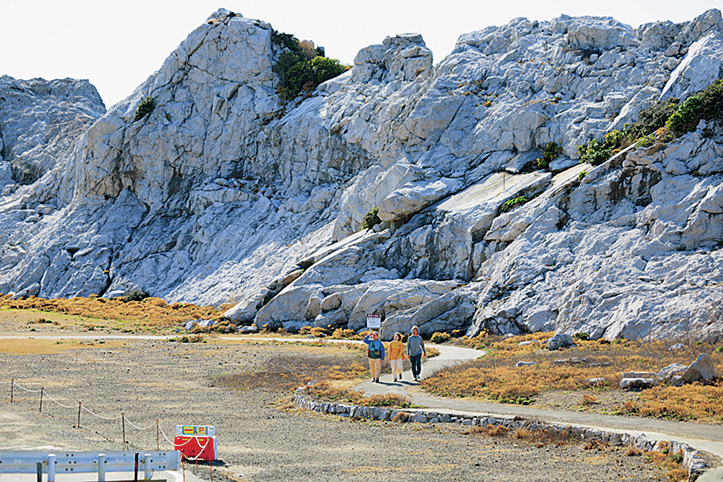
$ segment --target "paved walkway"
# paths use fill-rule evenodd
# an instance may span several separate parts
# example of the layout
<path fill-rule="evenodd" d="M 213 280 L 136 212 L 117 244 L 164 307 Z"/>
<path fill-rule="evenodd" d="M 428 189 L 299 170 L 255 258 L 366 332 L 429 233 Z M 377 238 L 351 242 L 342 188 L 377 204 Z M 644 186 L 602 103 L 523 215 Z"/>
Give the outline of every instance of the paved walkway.
<path fill-rule="evenodd" d="M 520 416 L 532 419 L 635 435 L 643 433 L 649 438 L 661 440 L 674 440 L 686 443 L 693 447 L 713 454 L 723 459 L 723 426 L 635 417 L 627 417 L 568 411 L 542 409 L 518 405 L 507 405 L 460 399 L 453 399 L 434 397 L 422 391 L 413 380 L 411 371 L 405 371 L 402 381 L 394 382 L 391 374 L 383 375 L 378 384 L 367 381 L 354 388 L 368 395 L 393 393 L 409 396 L 413 403 L 434 411 L 477 416 L 509 417 Z M 422 368 L 422 378 L 428 377 L 443 368 L 466 362 L 482 356 L 485 352 L 457 347 L 434 345 L 440 352 L 440 356 L 426 360 Z M 698 482 L 723 481 L 723 466 L 707 470 Z"/>
<path fill-rule="evenodd" d="M 540 409 L 526 406 L 497 404 L 459 399 L 442 398 L 431 396 L 422 391 L 413 380 L 411 371 L 405 371 L 401 382 L 394 382 L 391 374 L 381 376 L 380 383 L 364 382 L 354 388 L 368 394 L 381 394 L 394 393 L 410 396 L 413 403 L 434 411 L 479 416 L 510 417 L 519 416 L 539 420 L 636 435 L 643 433 L 651 439 L 670 439 L 686 443 L 697 449 L 706 451 L 723 459 L 723 426 L 633 417 L 624 417 L 580 412 Z M 439 356 L 423 361 L 422 378 L 428 377 L 441 369 L 478 358 L 483 355 L 483 351 L 444 345 L 427 345 L 436 347 L 440 352 Z M 28 336 L 0 336 L 0 338 L 101 339 L 147 339 L 156 340 L 170 338 L 166 336 L 130 335 L 79 335 L 70 334 L 60 336 L 48 335 Z M 219 336 L 218 339 L 291 342 L 323 342 L 362 343 L 358 341 L 305 338 L 277 338 L 245 336 Z M 706 471 L 697 481 L 701 482 L 723 481 L 723 465 Z"/>

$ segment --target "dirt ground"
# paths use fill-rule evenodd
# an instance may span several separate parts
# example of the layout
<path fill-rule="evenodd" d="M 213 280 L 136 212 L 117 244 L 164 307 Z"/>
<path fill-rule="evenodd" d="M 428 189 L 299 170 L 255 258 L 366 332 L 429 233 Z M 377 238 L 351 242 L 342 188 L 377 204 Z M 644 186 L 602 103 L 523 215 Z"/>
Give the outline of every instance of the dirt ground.
<path fill-rule="evenodd" d="M 216 377 L 250 371 L 264 372 L 273 359 L 277 365 L 280 357 L 358 356 L 340 349 L 220 341 L 208 338 L 206 343 L 183 343 L 144 339 L 116 340 L 88 339 L 72 341 L 71 337 L 93 335 L 78 325 L 29 324 L 0 316 L 1 334 L 62 335 L 65 339 L 1 340 L 0 350 L 0 450 L 40 449 L 95 450 L 154 450 L 157 446 L 155 419 L 168 437 L 172 439 L 177 424 L 215 425 L 220 458 L 213 480 L 370 480 L 379 481 L 404 479 L 558 481 L 665 480 L 662 472 L 639 457 L 626 457 L 625 450 L 597 447 L 587 450 L 581 445 L 536 445 L 479 435 L 464 435 L 461 427 L 451 424 L 408 424 L 356 421 L 289 408 L 289 391 L 273 383 L 250 390 L 235 390 L 219 385 Z M 9 403 L 11 378 L 27 390 L 38 390 L 43 387 L 47 395 L 39 412 L 39 392 L 28 392 L 16 387 L 13 392 L 14 403 Z M 126 417 L 126 441 L 124 445 L 120 413 Z M 173 448 L 161 434 L 159 449 Z M 82 402 L 81 423 L 77 428 L 78 402 Z"/>

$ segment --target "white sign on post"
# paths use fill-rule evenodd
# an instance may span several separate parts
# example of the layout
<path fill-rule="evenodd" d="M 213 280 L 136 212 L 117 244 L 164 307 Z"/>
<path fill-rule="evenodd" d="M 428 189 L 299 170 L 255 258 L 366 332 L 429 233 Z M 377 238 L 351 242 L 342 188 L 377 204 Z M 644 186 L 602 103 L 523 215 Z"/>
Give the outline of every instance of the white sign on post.
<path fill-rule="evenodd" d="M 381 327 L 381 315 L 379 314 L 367 314 L 367 327 L 371 329 L 380 329 Z"/>

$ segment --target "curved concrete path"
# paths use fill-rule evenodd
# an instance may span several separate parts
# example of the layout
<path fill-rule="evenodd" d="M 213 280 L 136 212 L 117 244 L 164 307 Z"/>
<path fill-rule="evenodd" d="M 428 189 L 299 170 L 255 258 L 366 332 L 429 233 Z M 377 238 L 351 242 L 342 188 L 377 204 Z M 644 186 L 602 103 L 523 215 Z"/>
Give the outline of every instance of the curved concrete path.
<path fill-rule="evenodd" d="M 541 421 L 552 422 L 602 430 L 611 432 L 628 433 L 636 436 L 642 433 L 652 439 L 684 442 L 697 449 L 711 453 L 723 460 L 723 426 L 688 422 L 679 422 L 647 418 L 606 415 L 591 413 L 541 409 L 519 405 L 507 405 L 460 399 L 443 398 L 432 396 L 422 391 L 413 380 L 411 371 L 404 371 L 402 381 L 394 382 L 391 374 L 383 375 L 378 383 L 367 381 L 356 386 L 355 390 L 363 391 L 366 395 L 395 393 L 401 395 L 409 396 L 414 404 L 423 406 L 427 409 L 476 417 L 486 416 L 497 417 L 509 417 L 520 416 Z M 483 355 L 482 351 L 449 346 L 432 345 L 440 351 L 440 356 L 425 360 L 422 367 L 422 378 L 428 377 L 443 368 L 475 359 Z M 723 466 L 707 469 L 698 482 L 723 481 Z"/>
<path fill-rule="evenodd" d="M 508 417 L 521 416 L 541 421 L 553 422 L 613 432 L 628 433 L 636 436 L 642 433 L 653 439 L 684 442 L 697 449 L 711 453 L 723 460 L 723 426 L 634 417 L 626 417 L 580 412 L 541 409 L 518 405 L 506 405 L 459 399 L 433 397 L 417 388 L 417 383 L 413 381 L 411 371 L 404 371 L 402 381 L 394 382 L 391 374 L 382 375 L 379 383 L 365 382 L 353 387 L 369 395 L 395 393 L 411 397 L 413 403 L 435 411 L 477 416 Z M 428 345 L 440 350 L 440 356 L 423 360 L 422 378 L 428 377 L 441 369 L 479 358 L 486 353 L 478 350 L 442 345 Z M 21 339 L 25 338 L 74 339 L 135 339 L 160 340 L 178 336 L 138 335 L 99 335 L 0 335 L 0 338 Z M 360 341 L 307 338 L 260 337 L 248 336 L 219 336 L 218 339 L 259 341 L 300 342 L 363 343 Z M 707 470 L 697 481 L 702 482 L 723 481 L 723 465 Z"/>

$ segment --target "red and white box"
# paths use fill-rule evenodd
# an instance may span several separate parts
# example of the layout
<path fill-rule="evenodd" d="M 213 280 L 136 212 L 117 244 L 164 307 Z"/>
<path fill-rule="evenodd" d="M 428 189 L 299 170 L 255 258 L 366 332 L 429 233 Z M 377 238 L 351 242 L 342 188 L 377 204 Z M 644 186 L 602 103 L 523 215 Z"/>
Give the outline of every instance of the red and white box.
<path fill-rule="evenodd" d="M 180 451 L 181 455 L 186 459 L 200 460 L 210 462 L 217 459 L 217 444 L 215 434 L 215 427 L 207 426 L 179 425 L 177 428 L 177 434 L 174 439 L 175 450 Z"/>

